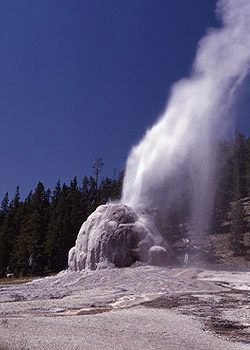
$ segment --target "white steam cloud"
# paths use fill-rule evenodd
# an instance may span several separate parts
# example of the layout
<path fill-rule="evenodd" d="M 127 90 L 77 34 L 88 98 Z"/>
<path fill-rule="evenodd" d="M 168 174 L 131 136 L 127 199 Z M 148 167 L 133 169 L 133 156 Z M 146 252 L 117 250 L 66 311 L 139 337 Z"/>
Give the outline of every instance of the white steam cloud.
<path fill-rule="evenodd" d="M 211 135 L 218 129 L 224 129 L 224 118 L 233 102 L 236 91 L 249 72 L 250 62 L 250 0 L 219 0 L 217 4 L 216 13 L 222 19 L 222 27 L 208 30 L 206 36 L 199 42 L 196 57 L 193 64 L 191 76 L 176 83 L 172 88 L 171 95 L 165 112 L 159 120 L 146 134 L 140 143 L 132 149 L 127 162 L 121 202 L 137 209 L 142 206 L 150 206 L 154 204 L 156 199 L 160 200 L 161 189 L 169 177 L 177 177 L 187 166 L 192 176 L 194 185 L 193 192 L 193 212 L 194 220 L 198 218 L 204 223 L 204 218 L 207 210 L 213 201 L 213 190 L 212 186 L 214 173 L 211 169 L 213 158 L 211 143 Z M 163 196 L 173 196 L 171 191 Z M 173 192 L 180 190 L 174 187 Z"/>

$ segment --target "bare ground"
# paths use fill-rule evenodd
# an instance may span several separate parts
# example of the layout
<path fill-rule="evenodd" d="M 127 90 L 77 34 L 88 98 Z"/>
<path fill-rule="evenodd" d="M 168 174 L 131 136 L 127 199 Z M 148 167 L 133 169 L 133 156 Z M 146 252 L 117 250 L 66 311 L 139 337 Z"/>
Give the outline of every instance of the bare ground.
<path fill-rule="evenodd" d="M 172 269 L 160 267 L 139 265 L 135 267 L 120 269 L 103 270 L 94 272 L 62 272 L 57 276 L 45 278 L 25 284 L 0 286 L 0 343 L 8 345 L 10 349 L 100 349 L 193 349 L 212 350 L 217 349 L 234 350 L 249 349 L 250 340 L 250 272 L 228 272 L 197 269 Z"/>

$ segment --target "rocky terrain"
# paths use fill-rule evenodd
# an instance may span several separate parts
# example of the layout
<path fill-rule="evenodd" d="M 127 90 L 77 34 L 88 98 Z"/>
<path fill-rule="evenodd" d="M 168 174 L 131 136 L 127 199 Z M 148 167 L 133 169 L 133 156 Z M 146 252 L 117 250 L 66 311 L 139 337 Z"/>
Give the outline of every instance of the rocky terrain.
<path fill-rule="evenodd" d="M 75 245 L 69 253 L 69 269 L 61 272 L 57 275 L 19 284 L 5 283 L 0 284 L 0 349 L 21 349 L 25 350 L 56 349 L 82 350 L 89 349 L 131 349 L 212 350 L 216 349 L 241 350 L 248 349 L 250 342 L 250 283 L 249 260 L 239 257 L 234 257 L 229 248 L 228 234 L 212 235 L 210 245 L 210 249 L 205 259 L 203 254 L 187 247 L 185 239 L 172 249 L 157 230 L 157 211 L 148 209 L 138 215 L 129 207 L 118 205 L 105 205 L 98 208 L 82 226 Z M 179 259 L 174 258 L 175 253 Z"/>
<path fill-rule="evenodd" d="M 0 286 L 0 337 L 2 344 L 8 345 L 10 349 L 98 349 L 205 349 L 209 350 L 220 349 L 248 349 L 250 342 L 250 272 L 229 272 L 149 266 L 138 262 L 130 268 L 117 268 L 94 271 L 63 271 L 56 276 L 35 280 L 25 284 L 4 284 Z"/>
<path fill-rule="evenodd" d="M 146 208 L 138 213 L 126 205 L 109 203 L 109 204 L 99 206 L 88 218 L 83 224 L 78 234 L 75 246 L 70 249 L 69 253 L 68 266 L 71 271 L 92 270 L 97 270 L 105 268 L 119 267 L 125 267 L 130 266 L 137 261 L 149 262 L 150 264 L 165 265 L 169 265 L 175 261 L 175 258 L 170 247 L 159 231 L 157 225 L 157 217 L 158 213 L 157 209 L 152 209 Z"/>

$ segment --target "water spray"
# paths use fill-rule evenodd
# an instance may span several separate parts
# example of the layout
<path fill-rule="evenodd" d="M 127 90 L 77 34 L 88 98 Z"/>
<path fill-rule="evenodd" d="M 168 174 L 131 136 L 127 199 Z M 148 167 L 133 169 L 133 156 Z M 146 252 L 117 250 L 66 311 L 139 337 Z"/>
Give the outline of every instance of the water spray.
<path fill-rule="evenodd" d="M 192 225 L 192 230 L 200 240 L 208 226 L 215 193 L 214 180 L 216 173 L 216 159 L 212 139 L 214 135 L 223 135 L 225 120 L 230 116 L 230 109 L 234 103 L 236 91 L 248 75 L 250 64 L 250 0 L 218 0 L 215 14 L 223 20 L 221 28 L 209 29 L 204 37 L 200 40 L 190 76 L 175 83 L 172 88 L 166 110 L 153 127 L 147 131 L 140 143 L 132 148 L 127 162 L 122 194 L 121 204 L 109 204 L 99 207 L 82 226 L 77 238 L 76 245 L 69 251 L 69 269 L 74 270 L 129 266 L 139 258 L 141 262 L 171 265 L 176 262 L 170 247 L 157 228 L 158 220 L 157 211 L 148 208 L 156 207 L 160 209 L 177 201 L 186 193 L 185 185 L 187 177 L 190 181 L 189 188 L 191 205 L 189 215 Z M 188 248 L 190 244 L 188 239 L 187 251 L 184 260 L 184 264 L 189 264 Z"/>
<path fill-rule="evenodd" d="M 165 190 L 169 180 L 177 178 L 185 168 L 192 183 L 191 211 L 190 216 L 198 236 L 202 234 L 209 222 L 214 199 L 214 179 L 216 175 L 215 156 L 212 141 L 213 135 L 224 135 L 226 121 L 230 116 L 230 111 L 235 99 L 235 93 L 248 74 L 250 65 L 250 0 L 218 0 L 216 8 L 216 15 L 222 20 L 222 27 L 214 29 L 208 29 L 206 35 L 200 40 L 190 76 L 175 83 L 172 88 L 165 112 L 152 128 L 148 130 L 139 144 L 133 147 L 127 161 L 121 202 L 137 210 L 146 206 L 151 207 L 169 203 L 176 198 L 176 193 L 181 191 L 181 183 Z M 159 199 L 161 192 L 163 196 Z"/>

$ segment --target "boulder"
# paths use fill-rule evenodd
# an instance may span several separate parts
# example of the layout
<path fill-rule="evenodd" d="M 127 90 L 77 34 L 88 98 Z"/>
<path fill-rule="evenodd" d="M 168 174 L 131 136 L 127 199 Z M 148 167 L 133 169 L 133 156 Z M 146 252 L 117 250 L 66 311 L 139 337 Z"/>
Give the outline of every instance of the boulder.
<path fill-rule="evenodd" d="M 164 265 L 169 265 L 169 255 L 167 251 L 164 247 L 160 246 L 152 246 L 149 250 L 149 263 L 153 265 L 159 265 L 157 266 Z"/>
<path fill-rule="evenodd" d="M 84 222 L 78 234 L 75 245 L 69 252 L 68 265 L 70 270 L 74 271 L 103 269 L 101 268 L 126 267 L 131 265 L 137 260 L 154 264 L 169 264 L 169 247 L 158 230 L 156 225 L 158 213 L 157 210 L 146 209 L 138 215 L 132 208 L 119 204 L 108 204 L 99 206 L 94 213 L 90 215 L 86 222 Z"/>

